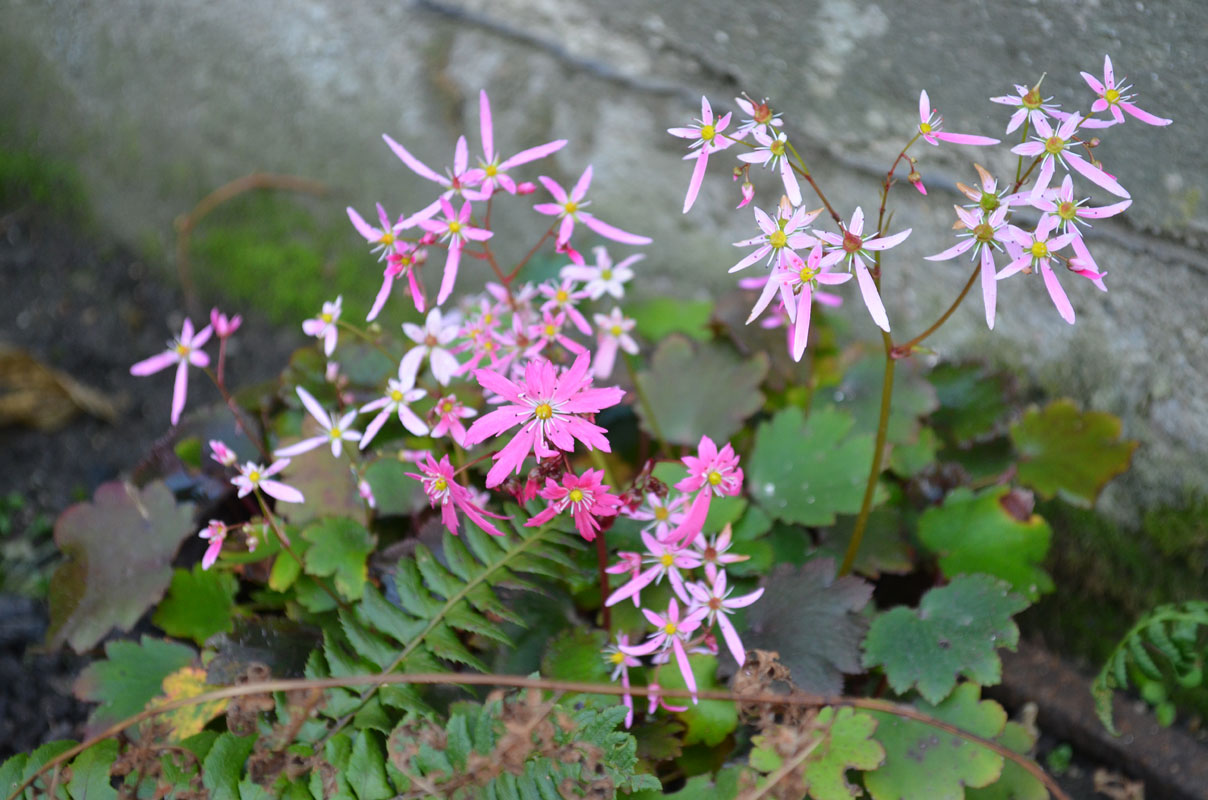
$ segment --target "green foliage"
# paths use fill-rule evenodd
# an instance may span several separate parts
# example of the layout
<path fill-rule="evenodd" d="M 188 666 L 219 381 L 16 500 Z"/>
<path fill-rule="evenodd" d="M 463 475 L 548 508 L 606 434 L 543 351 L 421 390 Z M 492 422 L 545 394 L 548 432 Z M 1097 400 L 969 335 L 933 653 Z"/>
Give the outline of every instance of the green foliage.
<path fill-rule="evenodd" d="M 163 681 L 167 676 L 193 663 L 196 654 L 189 646 L 145 636 L 140 643 L 129 641 L 111 641 L 105 646 L 106 658 L 92 663 L 81 673 L 74 686 L 74 692 L 82 700 L 101 703 L 92 712 L 89 719 L 89 730 L 95 732 L 142 710 L 152 699 L 161 694 Z"/>
<path fill-rule="evenodd" d="M 710 336 L 707 326 L 713 309 L 713 303 L 709 301 L 688 301 L 676 298 L 655 297 L 644 301 L 635 303 L 626 307 L 627 315 L 635 321 L 635 331 L 650 342 L 660 342 L 672 334 L 679 333 L 698 340 L 707 340 Z"/>
<path fill-rule="evenodd" d="M 878 616 L 873 622 L 864 645 L 864 666 L 869 668 L 881 666 L 894 692 L 902 693 L 914 687 L 931 703 L 938 703 L 948 696 L 961 675 L 985 685 L 995 685 L 1001 678 L 1001 663 L 995 651 L 1000 647 L 1015 649 L 1020 632 L 1010 617 L 1027 607 L 1027 601 L 1011 593 L 1007 584 L 985 575 L 961 575 L 947 586 L 930 590 L 922 598 L 917 612 L 900 605 Z"/>
<path fill-rule="evenodd" d="M 323 519 L 303 529 L 302 538 L 310 544 L 303 557 L 305 569 L 308 574 L 318 576 L 332 576 L 334 585 L 339 594 L 348 600 L 360 597 L 367 581 L 367 558 L 373 550 L 374 538 L 361 524 L 349 519 L 340 517 Z"/>
<path fill-rule="evenodd" d="M 1048 553 L 1051 531 L 1047 523 L 1037 514 L 1029 514 L 1023 519 L 1026 509 L 1016 507 L 1024 501 L 1005 486 L 991 488 L 976 494 L 965 488 L 957 488 L 946 497 L 942 506 L 928 509 L 919 520 L 919 537 L 923 544 L 940 555 L 939 564 L 945 576 L 950 578 L 960 574 L 985 573 L 1008 581 L 1014 591 L 1033 601 L 1054 588 L 1052 580 L 1039 566 Z"/>
<path fill-rule="evenodd" d="M 856 431 L 875 432 L 878 424 L 885 365 L 884 355 L 878 351 L 863 354 L 844 371 L 838 385 L 821 394 L 818 409 L 836 407 L 850 413 L 854 419 Z M 938 407 L 936 391 L 923 375 L 923 368 L 917 360 L 898 361 L 895 373 L 887 432 L 888 441 L 894 444 L 910 442 L 916 440 L 920 427 L 920 420 Z M 853 348 L 857 353 L 861 348 Z"/>
<path fill-rule="evenodd" d="M 1118 417 L 1102 412 L 1080 412 L 1071 400 L 1059 400 L 1041 409 L 1032 409 L 1010 429 L 1011 438 L 1021 458 L 1018 470 L 1018 480 L 1037 491 L 1040 496 L 1048 498 L 1059 492 L 1071 502 L 1089 507 L 1109 480 L 1127 469 L 1138 442 L 1120 439 L 1122 424 Z"/>
<path fill-rule="evenodd" d="M 1128 688 L 1130 669 L 1135 669 L 1149 681 L 1160 682 L 1172 680 L 1185 687 L 1199 686 L 1204 680 L 1205 634 L 1208 630 L 1208 601 L 1193 601 L 1185 603 L 1165 605 L 1154 609 L 1135 624 L 1118 644 L 1092 684 L 1091 690 L 1095 700 L 1096 711 L 1106 728 L 1116 734 L 1112 716 L 1112 698 L 1114 690 Z"/>
<path fill-rule="evenodd" d="M 848 770 L 874 770 L 885 761 L 885 750 L 872 736 L 878 722 L 871 715 L 848 708 L 836 709 L 825 706 L 811 724 L 798 732 L 779 725 L 752 739 L 751 766 L 772 776 L 757 783 L 757 790 L 771 790 L 790 777 L 816 800 L 851 800 L 862 795 L 861 789 L 846 780 Z"/>
<path fill-rule="evenodd" d="M 718 700 L 701 700 L 693 704 L 690 700 L 674 701 L 678 705 L 686 705 L 687 709 L 675 714 L 686 726 L 684 743 L 688 745 L 700 742 L 713 747 L 719 744 L 738 726 L 737 708 L 733 702 Z M 705 691 L 723 689 L 723 685 L 717 681 L 717 659 L 711 655 L 691 654 L 688 658 L 698 690 Z M 655 681 L 663 688 L 670 690 L 682 690 L 688 687 L 676 663 L 668 663 L 659 666 L 655 672 Z"/>
<path fill-rule="evenodd" d="M 171 636 L 191 639 L 200 645 L 216 633 L 232 631 L 234 625 L 232 617 L 238 582 L 233 574 L 217 570 L 205 570 L 198 564 L 191 570 L 175 569 L 166 598 L 157 606 L 151 621 Z"/>
<path fill-rule="evenodd" d="M 203 784 L 210 794 L 210 800 L 240 800 L 239 785 L 245 762 L 251 753 L 255 743 L 255 736 L 239 736 L 229 733 L 223 733 L 215 740 L 202 761 L 202 776 Z"/>
<path fill-rule="evenodd" d="M 112 787 L 110 781 L 110 770 L 118 755 L 119 746 L 116 740 L 109 739 L 99 742 L 76 756 L 70 764 L 71 778 L 67 785 L 67 790 L 72 800 L 115 800 L 118 796 L 117 790 Z"/>
<path fill-rule="evenodd" d="M 55 524 L 55 542 L 66 558 L 53 574 L 49 599 L 51 623 L 48 632 L 48 645 L 55 648 L 67 642 L 79 653 L 92 647 L 114 627 L 127 630 L 161 597 L 172 579 L 171 562 L 181 542 L 195 533 L 191 504 L 177 505 L 169 488 L 157 481 L 140 490 L 129 484 L 113 482 L 98 486 L 90 503 L 82 503 L 65 510 Z"/>
<path fill-rule="evenodd" d="M 768 372 L 768 358 L 761 353 L 752 358 L 743 358 L 721 344 L 695 343 L 683 336 L 673 335 L 662 341 L 650 357 L 650 368 L 638 374 L 646 400 L 635 408 L 646 432 L 677 444 L 696 445 L 703 434 L 720 443 L 727 440 L 739 430 L 743 421 L 763 408 L 764 398 L 758 387 Z"/>
<path fill-rule="evenodd" d="M 860 507 L 874 440 L 872 434 L 853 434 L 854 419 L 847 412 L 830 408 L 818 410 L 806 419 L 801 409 L 790 407 L 779 412 L 769 421 L 759 426 L 746 474 L 748 491 L 770 516 L 786 521 L 806 525 L 833 525 L 837 513 L 856 513 Z"/>
<path fill-rule="evenodd" d="M 966 791 L 966 800 L 1047 800 L 1049 794 L 1043 783 L 1014 761 L 1005 759 L 1001 776 L 994 784 L 981 788 L 971 788 Z M 1008 721 L 999 735 L 994 739 L 1000 744 L 1021 755 L 1026 755 L 1035 747 L 1036 737 L 1029 729 L 1014 721 Z"/>
<path fill-rule="evenodd" d="M 747 647 L 778 651 L 783 665 L 789 668 L 794 683 L 805 691 L 825 695 L 836 695 L 842 692 L 844 674 L 860 673 L 860 646 L 869 624 L 861 612 L 871 597 L 873 585 L 855 576 L 835 577 L 835 561 L 828 558 L 815 558 L 799 568 L 781 566 L 774 569 L 765 582 L 765 596 L 747 610 L 748 631 L 745 641 Z"/>
<path fill-rule="evenodd" d="M 31 148 L 18 149 L 0 148 L 0 208 L 10 210 L 27 204 L 35 206 L 63 219 L 77 223 L 88 216 L 88 204 L 82 180 L 76 169 L 68 163 L 38 155 Z"/>
<path fill-rule="evenodd" d="M 926 377 L 936 389 L 939 407 L 931 416 L 931 423 L 944 432 L 945 437 L 954 444 L 965 443 L 997 434 L 1008 410 L 1005 400 L 1007 389 L 1003 377 L 988 373 L 985 368 L 978 365 L 939 364 Z"/>
<path fill-rule="evenodd" d="M 925 723 L 882 712 L 868 712 L 879 721 L 874 738 L 884 746 L 886 756 L 883 766 L 865 775 L 865 786 L 873 800 L 964 800 L 966 787 L 985 787 L 998 780 L 1003 770 L 1003 757 L 982 745 L 960 736 L 941 731 Z M 1007 721 L 1006 712 L 993 700 L 980 700 L 980 687 L 973 683 L 963 683 L 943 702 L 934 706 L 920 702 L 915 707 L 922 712 L 982 738 L 993 739 L 1002 733 Z"/>

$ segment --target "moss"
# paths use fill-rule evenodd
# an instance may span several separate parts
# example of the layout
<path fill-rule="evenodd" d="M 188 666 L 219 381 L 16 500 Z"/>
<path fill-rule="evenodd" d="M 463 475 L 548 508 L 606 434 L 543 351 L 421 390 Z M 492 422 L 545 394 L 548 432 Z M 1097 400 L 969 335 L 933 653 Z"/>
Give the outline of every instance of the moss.
<path fill-rule="evenodd" d="M 76 169 L 67 163 L 41 156 L 29 148 L 14 149 L 0 146 L 0 208 L 7 209 L 31 205 L 60 218 L 81 223 L 89 217 L 88 206 L 82 180 Z"/>

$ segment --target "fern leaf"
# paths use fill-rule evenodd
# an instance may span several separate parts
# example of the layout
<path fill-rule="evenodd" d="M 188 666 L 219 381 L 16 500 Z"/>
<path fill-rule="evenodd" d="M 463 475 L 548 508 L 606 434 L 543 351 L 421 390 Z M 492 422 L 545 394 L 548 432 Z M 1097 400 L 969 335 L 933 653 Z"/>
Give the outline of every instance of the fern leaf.
<path fill-rule="evenodd" d="M 1114 734 L 1118 733 L 1112 721 L 1112 695 L 1114 689 L 1126 689 L 1129 685 L 1128 669 L 1130 665 L 1152 680 L 1165 680 L 1167 676 L 1158 660 L 1150 652 L 1149 647 L 1162 656 L 1162 661 L 1181 684 L 1188 685 L 1202 682 L 1202 634 L 1208 630 L 1208 602 L 1194 601 L 1156 607 L 1135 624 L 1117 645 L 1091 686 L 1097 713 L 1106 728 Z"/>

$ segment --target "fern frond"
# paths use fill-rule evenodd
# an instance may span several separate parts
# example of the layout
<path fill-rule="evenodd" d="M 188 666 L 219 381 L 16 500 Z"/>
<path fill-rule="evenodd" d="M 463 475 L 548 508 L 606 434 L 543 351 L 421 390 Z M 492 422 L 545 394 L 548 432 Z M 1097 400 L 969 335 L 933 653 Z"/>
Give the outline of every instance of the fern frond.
<path fill-rule="evenodd" d="M 1194 686 L 1202 682 L 1204 649 L 1201 636 L 1208 628 L 1208 601 L 1191 601 L 1182 603 L 1159 606 L 1140 619 L 1117 645 L 1091 686 L 1098 716 L 1109 731 L 1117 733 L 1112 716 L 1112 698 L 1114 689 L 1128 689 L 1130 665 L 1152 680 L 1163 681 L 1171 675 L 1183 686 Z"/>

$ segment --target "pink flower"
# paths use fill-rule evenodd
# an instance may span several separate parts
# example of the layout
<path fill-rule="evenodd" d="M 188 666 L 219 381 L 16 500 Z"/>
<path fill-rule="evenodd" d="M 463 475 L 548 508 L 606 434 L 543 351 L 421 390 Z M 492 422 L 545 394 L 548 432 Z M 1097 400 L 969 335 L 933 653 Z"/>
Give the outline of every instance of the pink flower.
<path fill-rule="evenodd" d="M 743 97 L 735 98 L 735 102 L 748 117 L 744 119 L 734 135 L 734 139 L 741 139 L 751 132 L 756 130 L 770 135 L 769 127 L 780 127 L 784 124 L 778 113 L 774 113 L 768 104 L 768 97 L 757 103 L 744 93 Z"/>
<path fill-rule="evenodd" d="M 287 447 L 276 450 L 273 454 L 278 457 L 292 457 L 314 449 L 326 443 L 330 443 L 333 457 L 341 456 L 343 441 L 358 441 L 361 437 L 361 433 L 349 428 L 357 414 L 356 408 L 350 411 L 337 421 L 335 414 L 329 414 L 306 389 L 298 385 L 296 392 L 307 410 L 323 430 L 323 434 L 305 439 Z"/>
<path fill-rule="evenodd" d="M 919 96 L 919 114 L 920 120 L 919 131 L 925 141 L 934 146 L 938 146 L 940 140 L 960 144 L 979 146 L 994 145 L 1000 143 L 999 139 L 975 135 L 950 133 L 941 131 L 943 119 L 936 111 L 930 108 L 928 93 L 924 89 Z"/>
<path fill-rule="evenodd" d="M 609 487 L 601 483 L 604 474 L 603 470 L 589 470 L 579 477 L 570 472 L 563 473 L 561 486 L 551 478 L 547 478 L 545 488 L 539 492 L 540 496 L 552 502 L 548 507 L 525 523 L 526 528 L 544 524 L 569 508 L 577 530 L 586 541 L 594 541 L 600 526 L 596 518 L 602 516 L 616 516 L 621 499 L 608 492 Z"/>
<path fill-rule="evenodd" d="M 433 508 L 440 506 L 443 523 L 450 532 L 457 534 L 459 526 L 457 514 L 459 510 L 486 533 L 498 536 L 504 535 L 486 517 L 497 519 L 509 518 L 488 512 L 475 503 L 469 489 L 457 483 L 448 455 L 443 456 L 439 462 L 435 461 L 430 453 L 425 453 L 425 460 L 415 462 L 422 473 L 407 473 L 408 477 L 420 480 Z"/>
<path fill-rule="evenodd" d="M 472 425 L 466 436 L 467 445 L 478 444 L 518 425 L 520 429 L 506 446 L 494 455 L 495 463 L 487 475 L 487 488 L 498 486 L 509 473 L 519 472 L 521 464 L 531 451 L 538 459 L 556 454 L 550 446 L 572 453 L 575 438 L 588 447 L 611 452 L 605 429 L 587 421 L 580 415 L 597 413 L 620 402 L 625 392 L 618 387 L 591 388 L 592 379 L 588 375 L 591 357 L 586 353 L 577 357 L 570 368 L 558 373 L 553 364 L 542 358 L 531 359 L 526 366 L 523 380 L 518 384 L 491 370 L 479 368 L 474 374 L 480 385 L 504 399 L 505 405 L 483 416 Z"/>
<path fill-rule="evenodd" d="M 423 220 L 430 219 L 440 208 L 440 200 L 448 200 L 455 195 L 460 195 L 466 200 L 478 201 L 487 199 L 489 193 L 475 191 L 471 188 L 477 184 L 481 177 L 479 173 L 468 170 L 468 147 L 464 136 L 459 137 L 455 146 L 454 163 L 452 169 L 447 169 L 444 176 L 437 173 L 412 155 L 400 144 L 384 133 L 383 138 L 395 154 L 414 172 L 424 178 L 445 187 L 439 199 L 400 223 L 404 228 L 408 228 Z"/>
<path fill-rule="evenodd" d="M 1076 202 L 1073 198 L 1072 178 L 1067 174 L 1059 190 L 1052 190 L 1033 204 L 1038 208 L 1054 215 L 1059 219 L 1062 232 L 1076 234 L 1071 244 L 1075 252 L 1075 258 L 1071 260 L 1071 269 L 1086 277 L 1090 278 L 1101 291 L 1106 291 L 1099 269 L 1085 243 L 1079 225 L 1090 226 L 1085 220 L 1107 218 L 1121 213 L 1131 205 L 1132 200 L 1125 200 L 1108 206 L 1096 207 L 1085 206 L 1086 199 Z M 1075 261 L 1079 266 L 1075 267 Z"/>
<path fill-rule="evenodd" d="M 428 314 L 423 327 L 410 323 L 403 323 L 402 328 L 407 337 L 418 345 L 407 352 L 400 363 L 399 376 L 408 375 L 413 383 L 424 358 L 428 358 L 432 374 L 442 386 L 447 386 L 460 367 L 456 357 L 445 347 L 457 338 L 461 327 L 457 313 L 443 316 L 439 308 L 434 308 Z"/>
<path fill-rule="evenodd" d="M 648 492 L 643 506 L 627 514 L 630 518 L 650 523 L 642 527 L 642 532 L 651 532 L 661 542 L 665 542 L 671 531 L 682 523 L 686 513 L 684 509 L 689 497 L 679 494 L 673 498 L 669 496 L 665 499 L 652 492 Z"/>
<path fill-rule="evenodd" d="M 688 706 L 673 705 L 667 702 L 665 698 L 661 695 L 661 688 L 658 683 L 652 682 L 647 685 L 648 692 L 647 699 L 647 715 L 653 714 L 657 709 L 661 708 L 666 711 L 673 712 L 682 712 L 688 710 Z M 695 691 L 694 685 L 692 690 Z"/>
<path fill-rule="evenodd" d="M 162 370 L 174 364 L 177 366 L 170 418 L 172 426 L 177 424 L 185 404 L 187 391 L 187 368 L 189 364 L 204 368 L 210 364 L 208 355 L 200 350 L 212 335 L 213 329 L 209 324 L 195 335 L 192 321 L 186 318 L 183 323 L 181 335 L 169 344 L 165 352 L 136 363 L 130 367 L 130 374 L 137 376 L 146 376 Z"/>
<path fill-rule="evenodd" d="M 1055 163 L 1061 163 L 1063 167 L 1073 170 L 1115 195 L 1126 198 L 1130 197 L 1129 193 L 1111 176 L 1070 149 L 1074 134 L 1082 120 L 1080 114 L 1074 113 L 1064 120 L 1055 132 L 1045 119 L 1036 120 L 1035 128 L 1039 136 L 1033 137 L 1033 141 L 1018 145 L 1012 148 L 1011 152 L 1028 157 L 1042 157 L 1040 172 L 1030 196 L 1033 203 L 1049 186 L 1055 170 Z"/>
<path fill-rule="evenodd" d="M 1039 270 L 1052 300 L 1062 317 L 1070 324 L 1074 324 L 1075 318 L 1074 311 L 1065 293 L 1052 270 L 1051 263 L 1052 254 L 1068 245 L 1076 235 L 1072 232 L 1049 239 L 1049 236 L 1059 224 L 1059 219 L 1053 215 L 1043 215 L 1034 233 L 1030 234 L 1012 225 L 1008 232 L 1014 240 L 1013 247 L 1008 248 L 1014 260 L 998 274 L 997 279 L 1001 280 L 1022 271 L 1030 273 Z"/>
<path fill-rule="evenodd" d="M 760 146 L 751 152 L 742 153 L 737 156 L 740 161 L 760 164 L 766 168 L 777 170 L 780 174 L 786 193 L 792 206 L 796 207 L 802 205 L 802 197 L 799 185 L 791 165 L 787 148 L 787 135 L 781 131 L 773 137 L 762 130 L 753 130 L 753 136 Z"/>
<path fill-rule="evenodd" d="M 712 496 L 736 496 L 742 491 L 743 471 L 738 465 L 740 460 L 728 442 L 720 451 L 708 436 L 702 436 L 698 448 L 698 456 L 685 456 L 683 461 L 690 474 L 675 485 L 676 489 L 686 492 L 698 492 L 681 525 L 669 534 L 665 540 L 687 545 L 699 535 L 706 520 Z"/>
<path fill-rule="evenodd" d="M 647 555 L 643 560 L 651 566 L 634 576 L 630 581 L 613 591 L 605 601 L 605 606 L 611 606 L 627 598 L 633 598 L 635 605 L 639 605 L 638 593 L 648 585 L 660 583 L 663 577 L 667 577 L 675 593 L 687 601 L 683 585 L 683 577 L 679 570 L 697 568 L 701 562 L 697 554 L 658 540 L 648 532 L 643 532 L 641 536 L 647 550 Z"/>
<path fill-rule="evenodd" d="M 596 259 L 595 265 L 569 265 L 562 268 L 559 274 L 561 278 L 586 282 L 584 290 L 589 298 L 594 301 L 607 294 L 617 299 L 622 299 L 624 295 L 624 284 L 634 277 L 634 273 L 629 267 L 646 256 L 641 253 L 633 254 L 614 265 L 606 249 L 602 245 L 593 249 Z"/>
<path fill-rule="evenodd" d="M 1052 97 L 1042 98 L 1039 92 L 1039 81 L 1036 86 L 1030 88 L 1022 85 L 1015 85 L 1017 96 L 1004 95 L 990 98 L 991 102 L 1008 105 L 1017 106 L 1018 110 L 1011 116 L 1006 130 L 1008 134 L 1017 129 L 1027 119 L 1033 127 L 1038 120 L 1042 120 L 1056 111 L 1057 106 L 1049 103 Z"/>
<path fill-rule="evenodd" d="M 591 328 L 585 317 L 576 307 L 576 303 L 588 297 L 590 293 L 584 289 L 576 289 L 574 279 L 563 275 L 560 281 L 556 283 L 552 280 L 543 283 L 537 287 L 540 294 L 547 298 L 540 308 L 541 312 L 557 312 L 564 313 L 581 333 L 586 336 L 591 334 Z M 577 269 L 573 266 L 562 269 Z"/>
<path fill-rule="evenodd" d="M 324 302 L 322 310 L 318 316 L 304 321 L 302 325 L 303 332 L 309 336 L 323 339 L 325 356 L 330 357 L 336 347 L 338 336 L 338 322 L 341 312 L 342 296 L 338 296 L 334 303 Z"/>
<path fill-rule="evenodd" d="M 346 212 L 355 229 L 369 244 L 374 245 L 372 252 L 379 253 L 379 261 L 383 260 L 396 250 L 399 243 L 397 234 L 406 228 L 402 217 L 395 223 L 391 223 L 382 205 L 379 202 L 376 206 L 380 223 L 380 228 L 373 228 L 363 219 L 355 209 L 350 206 L 346 208 Z"/>
<path fill-rule="evenodd" d="M 525 355 L 530 358 L 543 351 L 545 347 L 557 343 L 570 352 L 579 355 L 586 353 L 586 348 L 566 335 L 562 331 L 567 317 L 565 313 L 552 314 L 550 310 L 541 311 L 541 322 L 534 322 L 525 333 L 532 343 L 525 351 Z"/>
<path fill-rule="evenodd" d="M 209 544 L 205 552 L 201 563 L 203 570 L 208 570 L 216 561 L 221 551 L 228 528 L 223 522 L 211 519 L 206 528 L 199 532 L 198 537 L 209 540 Z"/>
<path fill-rule="evenodd" d="M 728 552 L 732 544 L 732 527 L 728 522 L 720 534 L 711 540 L 702 535 L 693 540 L 691 546 L 698 551 L 702 563 L 709 580 L 714 580 L 715 574 L 727 564 L 747 561 L 751 557 L 747 555 L 732 554 Z"/>
<path fill-rule="evenodd" d="M 706 624 L 717 624 L 728 647 L 740 667 L 745 662 L 745 650 L 735 628 L 727 617 L 734 609 L 746 607 L 758 600 L 765 591 L 762 587 L 751 593 L 733 598 L 729 597 L 733 590 L 727 590 L 727 574 L 722 570 L 717 570 L 710 579 L 711 584 L 691 583 L 686 584 L 686 588 L 692 598 L 692 609 L 706 608 L 707 612 L 705 619 Z"/>
<path fill-rule="evenodd" d="M 865 262 L 874 260 L 868 251 L 882 251 L 898 245 L 908 237 L 912 229 L 908 229 L 889 236 L 877 236 L 873 238 L 862 238 L 864 216 L 861 208 L 857 207 L 848 226 L 841 235 L 829 232 L 815 231 L 818 236 L 831 247 L 820 263 L 822 267 L 846 261 L 849 271 L 854 270 L 864 301 L 875 323 L 887 333 L 890 329 L 888 319 L 873 278 Z"/>
<path fill-rule="evenodd" d="M 213 308 L 210 315 L 212 327 L 215 335 L 222 339 L 228 338 L 238 330 L 242 323 L 242 319 L 240 315 L 234 315 L 228 318 L 226 314 L 220 312 L 217 308 Z"/>
<path fill-rule="evenodd" d="M 553 196 L 556 202 L 536 204 L 533 209 L 542 214 L 558 216 L 561 220 L 556 240 L 557 244 L 565 244 L 569 242 L 576 220 L 580 222 L 599 235 L 625 244 L 638 245 L 649 244 L 652 240 L 648 237 L 638 235 L 627 232 L 606 223 L 581 209 L 591 204 L 584 200 L 592 178 L 592 167 L 589 165 L 568 194 L 557 182 L 546 176 L 540 176 L 539 180 Z"/>
<path fill-rule="evenodd" d="M 738 209 L 745 207 L 753 200 L 755 192 L 755 187 L 749 180 L 745 180 L 740 186 L 741 198 L 740 203 L 735 207 Z"/>
<path fill-rule="evenodd" d="M 628 668 L 641 666 L 640 660 L 623 652 L 621 647 L 628 647 L 628 634 L 619 633 L 615 644 L 606 645 L 603 651 L 605 661 L 612 669 L 610 680 L 616 682 L 619 677 L 622 687 L 627 691 L 622 696 L 622 702 L 629 709 L 626 719 L 626 727 L 632 727 L 634 708 L 632 696 L 628 692 L 630 685 Z"/>
<path fill-rule="evenodd" d="M 471 226 L 469 222 L 472 210 L 469 200 L 465 201 L 459 211 L 455 213 L 450 201 L 442 197 L 438 202 L 445 218 L 441 220 L 429 219 L 419 221 L 420 226 L 430 233 L 440 236 L 442 241 L 447 240 L 448 252 L 444 271 L 436 302 L 438 306 L 444 303 L 451 293 L 456 280 L 461 253 L 467 241 L 484 241 L 494 236 L 491 231 Z"/>
<path fill-rule="evenodd" d="M 367 322 L 376 319 L 389 296 L 395 280 L 405 273 L 408 280 L 408 290 L 412 298 L 416 310 L 422 313 L 426 306 L 425 296 L 416 278 L 415 269 L 426 261 L 427 250 L 405 241 L 400 240 L 395 242 L 395 251 L 387 255 L 387 265 L 383 272 L 383 281 L 369 313 L 366 318 Z"/>
<path fill-rule="evenodd" d="M 212 453 L 212 459 L 224 466 L 229 467 L 234 466 L 237 462 L 237 455 L 224 443 L 218 440 L 210 440 L 209 443 Z"/>
<path fill-rule="evenodd" d="M 466 430 L 461 420 L 473 417 L 477 414 L 476 410 L 465 406 L 453 393 L 439 399 L 430 413 L 437 416 L 437 423 L 432 426 L 430 434 L 433 438 L 442 438 L 447 432 L 458 446 L 464 446 Z"/>
<path fill-rule="evenodd" d="M 274 462 L 266 469 L 261 465 L 250 462 L 239 468 L 240 474 L 229 481 L 239 489 L 237 496 L 241 498 L 258 489 L 282 502 L 299 503 L 305 501 L 302 493 L 292 487 L 270 478 L 288 466 L 290 459 L 286 458 Z"/>
<path fill-rule="evenodd" d="M 563 148 L 567 143 L 566 139 L 555 140 L 548 143 L 524 150 L 507 159 L 501 159 L 499 154 L 494 149 L 492 117 L 488 95 L 484 90 L 480 90 L 480 129 L 484 157 L 478 169 L 471 170 L 466 177 L 481 183 L 480 192 L 488 197 L 493 193 L 496 183 L 512 195 L 517 194 L 519 187 L 506 172 L 510 169 L 550 155 Z"/>
<path fill-rule="evenodd" d="M 745 257 L 729 269 L 730 273 L 737 272 L 767 257 L 767 263 L 777 267 L 783 265 L 790 254 L 795 254 L 796 249 L 810 247 L 818 241 L 815 237 L 799 229 L 813 221 L 821 210 L 809 212 L 802 208 L 793 209 L 785 202 L 778 207 L 776 220 L 757 207 L 753 208 L 756 221 L 762 233 L 755 237 L 734 243 L 735 247 L 757 246 L 756 250 Z"/>
<path fill-rule="evenodd" d="M 612 373 L 618 348 L 632 355 L 636 355 L 639 351 L 637 343 L 628 333 L 636 326 L 635 320 L 624 317 L 621 311 L 617 306 L 607 315 L 595 314 L 593 318 L 596 323 L 598 332 L 597 349 L 593 370 L 595 377 L 603 379 Z"/>
<path fill-rule="evenodd" d="M 695 164 L 683 208 L 683 213 L 687 213 L 697 198 L 704 176 L 709 155 L 726 148 L 733 142 L 721 133 L 730 122 L 731 114 L 727 113 L 715 122 L 712 110 L 707 98 L 702 96 L 701 117 L 695 124 L 687 127 L 676 127 L 667 129 L 670 134 L 677 137 L 693 140 L 688 147 L 697 151 L 687 155 L 684 159 L 695 159 Z"/>
<path fill-rule="evenodd" d="M 377 505 L 375 496 L 369 482 L 364 479 L 359 479 L 357 483 L 358 492 L 370 509 L 376 509 Z"/>
<path fill-rule="evenodd" d="M 415 374 L 407 371 L 401 363 L 397 379 L 389 379 L 385 396 L 364 405 L 359 409 L 359 414 L 381 409 L 369 424 L 359 442 L 359 449 L 364 450 L 393 412 L 397 413 L 399 420 L 408 431 L 417 436 L 427 435 L 429 431 L 428 426 L 410 409 L 410 404 L 426 396 L 426 390 L 414 387 Z"/>
<path fill-rule="evenodd" d="M 621 575 L 628 574 L 630 580 L 637 577 L 642 571 L 642 557 L 640 553 L 631 551 L 619 551 L 616 555 L 619 560 L 616 564 L 611 565 L 605 569 L 606 573 Z M 640 607 L 640 593 L 634 593 L 634 600 L 635 606 Z"/>
<path fill-rule="evenodd" d="M 822 267 L 823 249 L 820 242 L 812 248 L 807 261 L 792 253 L 785 268 L 772 272 L 746 322 L 750 324 L 767 307 L 776 289 L 780 289 L 782 303 L 789 319 L 793 324 L 790 349 L 794 360 L 800 361 L 807 344 L 813 302 L 818 285 L 839 285 L 851 279 L 851 273 L 834 274 Z"/>
<path fill-rule="evenodd" d="M 974 258 L 980 258 L 980 277 L 987 325 L 992 330 L 995 322 L 996 296 L 996 278 L 993 255 L 996 250 L 1001 251 L 1005 245 L 1005 231 L 1007 227 L 1006 216 L 1010 207 L 1004 203 L 990 213 L 953 206 L 963 228 L 962 232 L 957 234 L 962 240 L 950 248 L 935 255 L 924 257 L 930 261 L 941 261 L 950 259 L 972 249 Z"/>
<path fill-rule="evenodd" d="M 1126 93 L 1132 85 L 1117 86 L 1110 57 L 1105 54 L 1104 67 L 1104 77 L 1102 82 L 1086 72 L 1079 73 L 1090 87 L 1100 97 L 1091 105 L 1091 112 L 1096 113 L 1109 110 L 1116 123 L 1125 123 L 1124 111 L 1148 125 L 1166 126 L 1172 123 L 1171 119 L 1161 118 L 1142 110 L 1129 101 L 1136 95 Z"/>
<path fill-rule="evenodd" d="M 708 612 L 708 608 L 702 607 L 690 611 L 681 620 L 679 606 L 675 598 L 671 598 L 667 614 L 661 615 L 648 609 L 642 609 L 642 613 L 657 630 L 641 645 L 627 647 L 623 649 L 626 654 L 636 656 L 647 655 L 656 651 L 664 651 L 669 649 L 673 652 L 688 689 L 695 694 L 697 687 L 685 649 L 685 643 L 689 634 L 697 629 Z M 694 704 L 697 698 L 693 697 Z"/>

